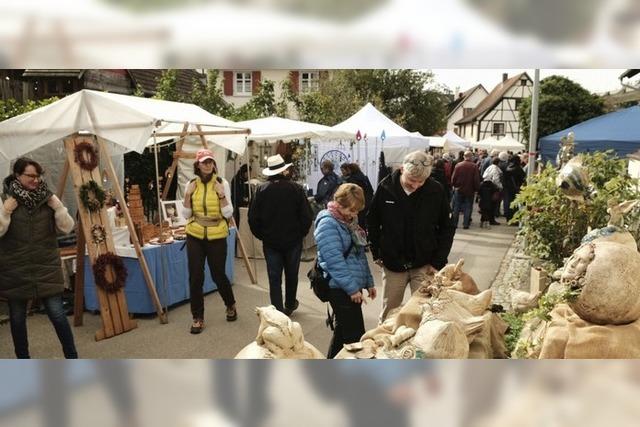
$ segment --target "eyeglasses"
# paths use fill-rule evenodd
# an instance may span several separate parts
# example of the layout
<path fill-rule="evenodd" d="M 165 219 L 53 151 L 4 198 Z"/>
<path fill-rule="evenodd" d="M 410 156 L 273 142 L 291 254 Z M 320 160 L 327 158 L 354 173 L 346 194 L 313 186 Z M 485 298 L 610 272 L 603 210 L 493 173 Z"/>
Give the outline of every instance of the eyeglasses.
<path fill-rule="evenodd" d="M 33 174 L 25 174 L 23 173 L 22 175 L 32 179 L 34 180 L 38 180 L 42 178 L 42 176 L 41 175 Z"/>
<path fill-rule="evenodd" d="M 418 166 L 423 165 L 421 166 L 427 167 L 432 166 L 432 162 L 428 160 L 426 161 L 411 160 L 409 161 L 403 162 L 406 164 L 410 164 L 416 166 Z"/>

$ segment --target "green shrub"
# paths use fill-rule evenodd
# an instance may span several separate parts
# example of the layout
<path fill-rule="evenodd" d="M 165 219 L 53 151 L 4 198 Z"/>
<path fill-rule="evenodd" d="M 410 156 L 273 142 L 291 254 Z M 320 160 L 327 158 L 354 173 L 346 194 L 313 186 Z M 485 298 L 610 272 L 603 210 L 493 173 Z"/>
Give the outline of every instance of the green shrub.
<path fill-rule="evenodd" d="M 564 258 L 568 257 L 579 245 L 582 238 L 589 230 L 606 226 L 608 221 L 607 206 L 609 199 L 617 203 L 627 200 L 634 200 L 640 198 L 640 194 L 637 189 L 637 180 L 628 176 L 626 160 L 616 158 L 611 151 L 580 155 L 594 191 L 584 203 L 567 199 L 556 185 L 557 170 L 548 163 L 539 174 L 531 177 L 516 198 L 513 205 L 521 207 L 514 216 L 512 223 L 521 222 L 523 226 L 520 232 L 525 240 L 525 253 L 542 261 L 551 263 L 554 269 L 560 267 Z M 637 240 L 639 234 L 637 224 L 632 224 L 629 229 Z"/>

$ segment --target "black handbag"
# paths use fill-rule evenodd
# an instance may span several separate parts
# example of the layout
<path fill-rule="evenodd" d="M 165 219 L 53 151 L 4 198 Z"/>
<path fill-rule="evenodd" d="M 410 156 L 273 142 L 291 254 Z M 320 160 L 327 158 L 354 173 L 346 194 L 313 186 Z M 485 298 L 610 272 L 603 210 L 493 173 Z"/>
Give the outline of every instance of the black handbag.
<path fill-rule="evenodd" d="M 324 277 L 324 270 L 320 266 L 316 257 L 313 267 L 308 271 L 307 276 L 310 282 L 310 286 L 315 295 L 323 302 L 328 302 L 330 298 L 330 288 L 329 286 L 330 276 Z M 345 259 L 348 257 L 353 247 L 353 241 L 343 255 Z"/>

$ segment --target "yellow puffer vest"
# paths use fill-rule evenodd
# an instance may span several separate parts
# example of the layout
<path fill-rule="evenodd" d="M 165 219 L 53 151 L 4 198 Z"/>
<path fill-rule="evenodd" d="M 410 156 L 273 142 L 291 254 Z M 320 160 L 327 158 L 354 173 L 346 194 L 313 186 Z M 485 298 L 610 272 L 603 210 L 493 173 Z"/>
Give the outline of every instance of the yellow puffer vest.
<path fill-rule="evenodd" d="M 196 187 L 191 197 L 192 217 L 188 220 L 185 231 L 190 236 L 203 240 L 212 240 L 226 238 L 229 233 L 228 223 L 221 213 L 221 206 L 214 186 L 217 177 L 214 175 L 212 179 L 205 185 L 198 176 L 195 180 Z"/>

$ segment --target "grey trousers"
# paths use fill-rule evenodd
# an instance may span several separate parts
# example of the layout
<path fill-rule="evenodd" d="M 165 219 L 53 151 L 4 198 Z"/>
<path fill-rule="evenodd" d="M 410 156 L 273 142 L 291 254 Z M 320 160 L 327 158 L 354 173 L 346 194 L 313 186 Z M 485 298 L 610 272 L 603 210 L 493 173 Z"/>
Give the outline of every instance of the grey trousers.
<path fill-rule="evenodd" d="M 422 267 L 408 270 L 404 272 L 394 272 L 384 267 L 382 273 L 383 290 L 382 311 L 379 317 L 379 322 L 382 323 L 385 319 L 390 311 L 400 306 L 404 296 L 407 284 L 409 284 L 412 294 L 421 286 L 427 275 L 427 265 Z"/>

